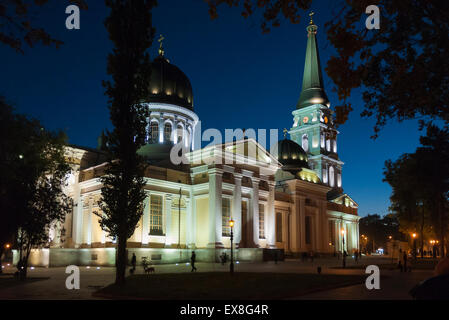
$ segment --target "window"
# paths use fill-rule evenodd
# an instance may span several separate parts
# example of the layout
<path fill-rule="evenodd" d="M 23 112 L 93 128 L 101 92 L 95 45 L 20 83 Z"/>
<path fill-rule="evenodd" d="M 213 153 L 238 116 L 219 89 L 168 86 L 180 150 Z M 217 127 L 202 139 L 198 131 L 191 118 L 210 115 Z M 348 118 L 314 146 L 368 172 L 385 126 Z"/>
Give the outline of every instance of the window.
<path fill-rule="evenodd" d="M 323 175 L 323 183 L 326 183 L 327 185 L 328 181 L 328 173 L 327 168 L 323 168 L 323 173 L 322 171 Z"/>
<path fill-rule="evenodd" d="M 261 204 L 259 204 L 259 239 L 265 239 L 265 205 Z"/>
<path fill-rule="evenodd" d="M 177 135 L 178 135 L 177 139 L 177 143 L 181 143 L 183 138 L 183 129 L 181 125 L 178 125 L 177 130 Z"/>
<path fill-rule="evenodd" d="M 307 152 L 309 148 L 309 144 L 308 135 L 306 134 L 305 133 L 302 137 L 302 146 L 303 150 Z"/>
<path fill-rule="evenodd" d="M 171 140 L 172 126 L 171 124 L 167 122 L 164 127 L 164 140 L 165 142 L 169 142 Z"/>
<path fill-rule="evenodd" d="M 157 143 L 158 141 L 159 130 L 159 126 L 157 122 L 153 121 L 150 126 L 150 143 Z"/>
<path fill-rule="evenodd" d="M 230 226 L 229 225 L 229 221 L 231 217 L 230 214 L 230 202 L 231 202 L 229 198 L 223 198 L 222 201 L 222 236 L 230 236 L 231 230 Z"/>
<path fill-rule="evenodd" d="M 276 242 L 282 242 L 282 213 L 278 213 L 280 212 L 276 213 Z"/>
<path fill-rule="evenodd" d="M 305 240 L 306 244 L 311 244 L 311 216 L 306 216 L 305 219 Z"/>
<path fill-rule="evenodd" d="M 332 165 L 329 169 L 329 185 L 332 187 L 334 187 L 335 177 L 334 173 L 334 169 Z"/>
<path fill-rule="evenodd" d="M 150 197 L 150 235 L 163 235 L 162 216 L 162 196 L 152 195 Z"/>

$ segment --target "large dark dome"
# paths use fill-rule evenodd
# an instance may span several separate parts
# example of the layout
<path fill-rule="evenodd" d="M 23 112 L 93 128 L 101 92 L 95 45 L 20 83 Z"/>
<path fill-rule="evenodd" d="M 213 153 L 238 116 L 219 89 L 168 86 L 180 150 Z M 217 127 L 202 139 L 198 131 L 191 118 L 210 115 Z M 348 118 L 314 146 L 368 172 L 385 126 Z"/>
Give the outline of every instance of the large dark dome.
<path fill-rule="evenodd" d="M 159 55 L 152 63 L 150 89 L 149 102 L 155 102 L 173 104 L 187 108 L 193 111 L 193 95 L 191 83 L 185 74 L 177 67 L 169 62 L 163 55 Z"/>
<path fill-rule="evenodd" d="M 288 171 L 294 174 L 300 171 L 304 168 L 309 168 L 308 163 L 308 159 L 307 154 L 300 145 L 291 140 L 286 139 L 278 141 L 278 161 L 283 165 L 282 170 Z"/>

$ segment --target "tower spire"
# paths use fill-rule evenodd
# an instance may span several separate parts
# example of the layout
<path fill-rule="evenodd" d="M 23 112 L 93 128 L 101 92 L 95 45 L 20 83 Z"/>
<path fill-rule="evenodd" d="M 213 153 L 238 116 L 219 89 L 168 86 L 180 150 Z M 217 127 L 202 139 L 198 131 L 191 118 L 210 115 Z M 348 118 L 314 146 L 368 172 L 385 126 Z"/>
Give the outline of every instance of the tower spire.
<path fill-rule="evenodd" d="M 297 105 L 297 109 L 303 108 L 315 104 L 321 104 L 328 107 L 331 105 L 325 92 L 323 82 L 316 35 L 318 27 L 314 24 L 313 19 L 314 13 L 313 11 L 309 14 L 310 18 L 310 22 L 306 29 L 308 33 L 307 47 L 306 52 L 302 89 L 299 100 Z"/>

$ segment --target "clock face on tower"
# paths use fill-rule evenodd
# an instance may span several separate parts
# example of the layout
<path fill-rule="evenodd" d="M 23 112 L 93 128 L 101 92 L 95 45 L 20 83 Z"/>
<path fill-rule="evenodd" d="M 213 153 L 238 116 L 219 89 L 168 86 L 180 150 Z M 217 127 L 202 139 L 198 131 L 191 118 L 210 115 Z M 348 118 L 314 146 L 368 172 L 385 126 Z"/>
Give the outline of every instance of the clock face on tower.
<path fill-rule="evenodd" d="M 327 125 L 328 121 L 328 118 L 326 117 L 324 117 L 324 121 Z"/>
<path fill-rule="evenodd" d="M 303 123 L 305 124 L 308 123 L 309 119 L 308 117 L 304 117 L 303 119 Z"/>

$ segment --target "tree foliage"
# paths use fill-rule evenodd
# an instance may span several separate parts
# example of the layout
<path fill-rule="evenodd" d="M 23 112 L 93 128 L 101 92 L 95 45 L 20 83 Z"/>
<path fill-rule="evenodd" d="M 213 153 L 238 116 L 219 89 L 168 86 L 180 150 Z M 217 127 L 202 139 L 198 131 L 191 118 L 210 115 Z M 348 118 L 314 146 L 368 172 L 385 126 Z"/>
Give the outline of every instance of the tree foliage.
<path fill-rule="evenodd" d="M 126 254 L 126 247 L 127 239 L 132 236 L 143 212 L 143 202 L 145 195 L 143 188 L 145 164 L 144 159 L 136 153 L 145 143 L 148 109 L 141 103 L 148 93 L 151 68 L 150 60 L 147 50 L 151 46 L 154 35 L 154 30 L 152 26 L 152 9 L 157 3 L 153 0 L 106 0 L 106 4 L 110 9 L 110 16 L 104 21 L 110 38 L 114 45 L 113 53 L 108 56 L 108 73 L 113 80 L 104 82 L 109 102 L 110 118 L 114 128 L 112 132 L 106 132 L 106 146 L 110 159 L 106 173 L 101 179 L 103 184 L 102 193 L 102 201 L 98 204 L 103 212 L 97 214 L 100 218 L 100 225 L 112 238 L 118 237 L 116 284 L 124 284 L 127 259 Z"/>
<path fill-rule="evenodd" d="M 72 205 L 71 199 L 64 192 L 67 176 L 71 169 L 65 160 L 64 149 L 66 142 L 66 137 L 64 133 L 45 130 L 37 120 L 29 119 L 25 116 L 13 113 L 13 109 L 1 99 L 0 104 L 1 115 L 0 119 L 1 125 L 0 149 L 1 159 L 0 185 L 1 195 L 0 199 L 1 227 L 0 237 L 2 248 L 6 241 L 17 235 L 16 246 L 20 252 L 19 266 L 21 273 L 26 277 L 27 263 L 31 249 L 48 245 L 50 241 L 49 230 L 55 223 L 64 221 L 66 215 L 71 211 Z"/>
<path fill-rule="evenodd" d="M 212 19 L 216 19 L 218 16 L 218 12 L 217 7 L 223 4 L 225 4 L 231 7 L 239 7 L 242 11 L 241 13 L 244 18 L 248 18 L 251 15 L 260 10 L 262 10 L 263 17 L 261 23 L 261 28 L 264 33 L 270 32 L 270 27 L 276 27 L 280 26 L 280 18 L 283 17 L 294 24 L 299 23 L 302 11 L 310 8 L 312 0 L 205 0 L 209 7 L 209 13 Z"/>
<path fill-rule="evenodd" d="M 0 42 L 10 47 L 18 52 L 23 53 L 23 47 L 25 43 L 32 48 L 37 42 L 48 46 L 53 45 L 57 47 L 63 44 L 63 42 L 54 38 L 41 27 L 33 24 L 33 18 L 36 11 L 47 4 L 50 0 L 0 0 Z M 84 0 L 68 0 L 68 2 L 77 5 L 82 9 L 87 9 L 87 2 Z"/>

